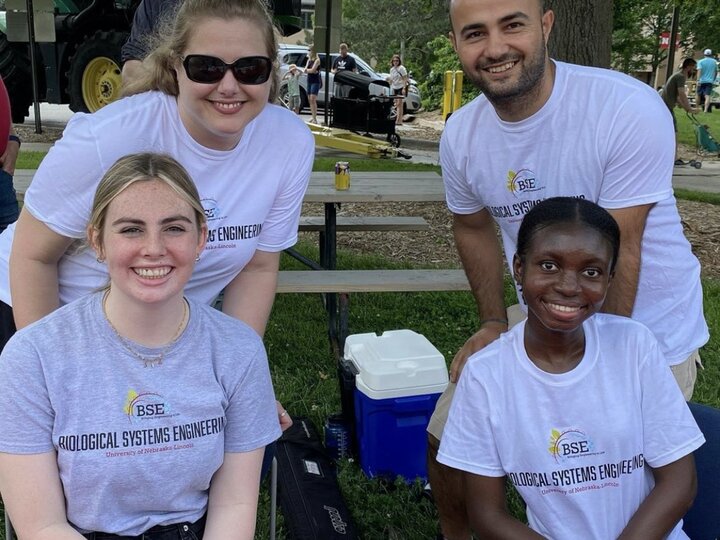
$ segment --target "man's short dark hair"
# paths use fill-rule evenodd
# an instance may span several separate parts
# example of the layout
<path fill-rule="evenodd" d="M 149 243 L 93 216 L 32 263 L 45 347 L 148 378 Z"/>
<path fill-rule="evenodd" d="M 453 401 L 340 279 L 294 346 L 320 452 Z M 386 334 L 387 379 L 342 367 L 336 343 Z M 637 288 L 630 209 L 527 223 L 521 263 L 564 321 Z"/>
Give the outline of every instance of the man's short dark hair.
<path fill-rule="evenodd" d="M 698 63 L 692 58 L 685 58 L 682 63 L 681 65 L 681 69 L 686 69 L 687 67 L 696 65 Z"/>

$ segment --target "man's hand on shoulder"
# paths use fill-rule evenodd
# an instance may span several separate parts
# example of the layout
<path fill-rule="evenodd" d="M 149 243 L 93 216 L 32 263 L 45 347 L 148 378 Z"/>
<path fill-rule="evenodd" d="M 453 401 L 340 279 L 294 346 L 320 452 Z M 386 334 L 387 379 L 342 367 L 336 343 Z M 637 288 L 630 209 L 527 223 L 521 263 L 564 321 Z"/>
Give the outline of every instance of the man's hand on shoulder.
<path fill-rule="evenodd" d="M 481 328 L 469 338 L 455 356 L 451 364 L 450 371 L 450 381 L 456 384 L 469 356 L 480 350 L 497 339 L 500 335 L 508 330 L 508 323 L 498 320 L 496 321 L 487 321 L 481 325 Z"/>

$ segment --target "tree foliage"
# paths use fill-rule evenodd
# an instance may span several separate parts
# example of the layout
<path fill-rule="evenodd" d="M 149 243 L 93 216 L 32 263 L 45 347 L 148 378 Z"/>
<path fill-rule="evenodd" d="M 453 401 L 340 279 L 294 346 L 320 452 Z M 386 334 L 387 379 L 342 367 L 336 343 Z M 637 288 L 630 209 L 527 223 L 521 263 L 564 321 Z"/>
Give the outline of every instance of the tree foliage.
<path fill-rule="evenodd" d="M 693 49 L 702 49 L 709 48 L 716 52 L 720 52 L 720 0 L 685 0 L 680 2 L 680 27 L 687 36 L 687 43 Z"/>
<path fill-rule="evenodd" d="M 433 109 L 439 107 L 442 102 L 444 83 L 444 75 L 446 71 L 454 71 L 461 70 L 461 65 L 448 37 L 444 36 L 439 36 L 428 43 L 431 54 L 429 60 L 430 68 L 424 78 L 418 83 L 423 97 L 423 106 Z M 463 82 L 462 103 L 466 103 L 476 97 L 480 92 L 464 77 Z"/>
<path fill-rule="evenodd" d="M 369 61 L 373 56 L 378 62 L 378 71 L 387 72 L 392 54 L 399 53 L 404 48 L 404 63 L 416 74 L 423 77 L 430 71 L 430 65 L 433 55 L 429 42 L 439 36 L 447 35 L 450 28 L 446 2 L 435 0 L 343 0 L 343 20 L 342 39 L 348 43 L 352 51 Z"/>
<path fill-rule="evenodd" d="M 614 0 L 614 17 L 612 63 L 613 67 L 624 72 L 640 71 L 648 66 L 654 71 L 667 57 L 667 49 L 660 47 L 661 35 L 671 30 L 673 8 L 679 7 L 678 41 L 681 47 L 690 51 L 710 48 L 714 51 L 720 51 L 720 0 Z"/>
<path fill-rule="evenodd" d="M 649 65 L 654 73 L 658 65 L 667 58 L 667 49 L 660 48 L 661 33 L 670 31 L 673 7 L 673 0 L 615 0 L 614 9 L 614 20 L 612 62 L 614 68 L 627 73 L 643 70 Z"/>

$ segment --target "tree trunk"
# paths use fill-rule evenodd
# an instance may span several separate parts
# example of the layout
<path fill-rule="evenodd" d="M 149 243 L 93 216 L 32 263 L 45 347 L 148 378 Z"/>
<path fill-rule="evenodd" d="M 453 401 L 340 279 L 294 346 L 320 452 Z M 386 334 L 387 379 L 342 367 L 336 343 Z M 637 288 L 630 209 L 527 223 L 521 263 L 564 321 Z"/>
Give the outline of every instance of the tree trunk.
<path fill-rule="evenodd" d="M 610 67 L 612 32 L 612 15 L 613 11 L 612 0 L 545 0 L 546 7 L 553 10 L 555 14 L 555 20 L 554 27 L 549 40 L 549 49 L 551 57 L 558 60 L 584 65 L 604 67 Z"/>

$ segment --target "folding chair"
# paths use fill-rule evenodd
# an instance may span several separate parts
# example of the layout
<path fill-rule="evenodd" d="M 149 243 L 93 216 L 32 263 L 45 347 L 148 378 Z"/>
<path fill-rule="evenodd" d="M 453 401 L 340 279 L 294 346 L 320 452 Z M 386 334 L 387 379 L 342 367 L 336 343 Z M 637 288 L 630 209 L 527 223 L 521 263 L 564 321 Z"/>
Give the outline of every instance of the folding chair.
<path fill-rule="evenodd" d="M 684 518 L 683 530 L 693 540 L 717 540 L 720 536 L 720 410 L 709 406 L 688 402 L 690 409 L 707 442 L 694 453 L 697 473 L 698 487 L 697 493 L 693 506 Z"/>

